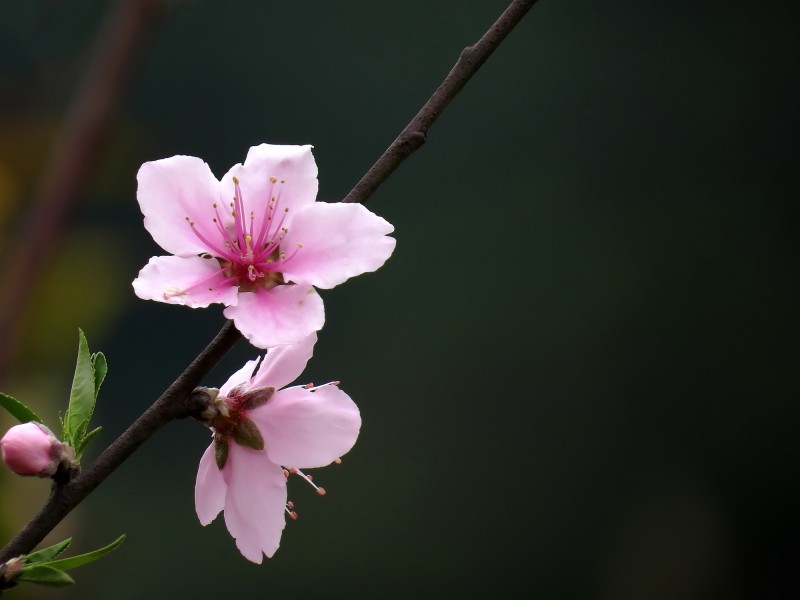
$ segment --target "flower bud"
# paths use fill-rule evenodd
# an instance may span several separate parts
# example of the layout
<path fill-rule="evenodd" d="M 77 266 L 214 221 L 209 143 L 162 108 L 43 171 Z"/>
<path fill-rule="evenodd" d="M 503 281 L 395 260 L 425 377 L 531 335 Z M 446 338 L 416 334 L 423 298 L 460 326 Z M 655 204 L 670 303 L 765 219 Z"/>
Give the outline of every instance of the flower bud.
<path fill-rule="evenodd" d="M 28 422 L 11 428 L 0 441 L 0 448 L 2 452 L 2 460 L 11 471 L 17 474 L 44 477 L 52 477 L 62 462 L 71 463 L 72 459 L 72 449 L 61 443 L 47 427 L 37 422 Z"/>
<path fill-rule="evenodd" d="M 25 565 L 24 559 L 23 555 L 18 557 L 13 558 L 0 565 L 0 581 L 6 583 L 6 585 L 0 586 L 0 589 L 11 587 L 16 583 L 12 583 Z"/>

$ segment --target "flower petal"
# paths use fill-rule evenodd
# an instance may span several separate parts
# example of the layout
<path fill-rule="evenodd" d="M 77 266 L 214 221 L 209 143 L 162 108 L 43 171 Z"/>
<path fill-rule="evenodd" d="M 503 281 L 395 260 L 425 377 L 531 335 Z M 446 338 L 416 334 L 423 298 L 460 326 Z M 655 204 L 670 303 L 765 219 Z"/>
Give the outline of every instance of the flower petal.
<path fill-rule="evenodd" d="M 219 395 L 223 397 L 227 397 L 231 390 L 238 385 L 249 382 L 252 377 L 254 371 L 260 360 L 260 356 L 256 359 L 249 361 L 240 369 L 230 376 L 224 385 L 219 388 L 220 390 Z"/>
<path fill-rule="evenodd" d="M 272 348 L 268 351 L 262 364 L 252 382 L 252 386 L 269 386 L 277 389 L 284 387 L 299 377 L 313 354 L 314 346 L 317 340 L 317 335 L 315 331 L 297 344 L 279 346 Z"/>
<path fill-rule="evenodd" d="M 270 462 L 264 452 L 242 447 L 236 444 L 231 444 L 228 463 L 223 472 L 228 486 L 225 502 L 225 523 L 231 535 L 235 538 L 237 547 L 246 559 L 259 564 L 262 562 L 262 552 L 270 558 L 279 546 L 282 531 L 285 525 L 284 512 L 287 498 L 286 481 L 281 467 Z"/>
<path fill-rule="evenodd" d="M 350 450 L 355 443 L 361 426 L 361 417 L 357 407 L 347 394 L 334 385 L 329 385 L 312 392 L 302 387 L 293 387 L 278 391 L 267 404 L 250 412 L 249 416 L 259 428 L 266 442 L 266 451 L 270 461 L 287 467 L 308 468 L 325 466 Z"/>
<path fill-rule="evenodd" d="M 204 526 L 210 524 L 224 507 L 227 486 L 220 471 L 215 462 L 213 442 L 206 450 L 201 458 L 198 471 L 195 488 L 195 506 L 200 523 Z"/>
<path fill-rule="evenodd" d="M 255 347 L 266 348 L 284 344 L 296 344 L 313 332 L 321 329 L 324 323 L 324 307 L 321 299 L 311 285 L 282 285 L 270 290 L 261 289 L 256 292 L 239 293 L 238 304 L 224 309 L 225 318 L 232 319 L 239 330 Z"/>
<path fill-rule="evenodd" d="M 356 275 L 374 271 L 384 264 L 395 248 L 395 239 L 386 236 L 394 230 L 392 225 L 360 204 L 326 203 L 317 203 L 306 207 L 294 215 L 280 249 L 288 255 L 294 253 L 290 259 L 282 263 L 281 268 L 286 281 L 308 283 L 321 288 L 331 288 Z"/>
<path fill-rule="evenodd" d="M 175 156 L 170 158 L 144 163 L 137 174 L 138 183 L 137 198 L 144 217 L 144 226 L 161 247 L 172 254 L 183 256 L 197 255 L 206 252 L 216 253 L 194 233 L 186 218 L 193 220 L 198 231 L 210 241 L 222 243 L 222 237 L 212 219 L 215 217 L 214 204 L 220 201 L 219 183 L 206 163 L 199 158 L 188 156 Z"/>
<path fill-rule="evenodd" d="M 229 170 L 220 182 L 223 197 L 228 203 L 235 193 L 233 177 L 238 177 L 243 200 L 245 220 L 249 223 L 249 214 L 253 215 L 253 236 L 257 238 L 266 217 L 274 213 L 278 217 L 271 223 L 275 224 L 285 213 L 287 225 L 295 212 L 304 206 L 314 203 L 318 192 L 317 167 L 309 145 L 301 146 L 264 144 L 250 148 L 244 164 L 237 164 Z M 276 198 L 274 210 L 269 212 L 268 206 L 272 197 Z"/>
<path fill-rule="evenodd" d="M 205 259 L 198 257 L 163 256 L 151 258 L 133 282 L 134 291 L 138 297 L 173 304 L 186 305 L 194 308 L 205 307 L 212 303 L 221 303 L 233 306 L 237 301 L 238 289 L 223 274 L 218 262 L 213 259 Z"/>

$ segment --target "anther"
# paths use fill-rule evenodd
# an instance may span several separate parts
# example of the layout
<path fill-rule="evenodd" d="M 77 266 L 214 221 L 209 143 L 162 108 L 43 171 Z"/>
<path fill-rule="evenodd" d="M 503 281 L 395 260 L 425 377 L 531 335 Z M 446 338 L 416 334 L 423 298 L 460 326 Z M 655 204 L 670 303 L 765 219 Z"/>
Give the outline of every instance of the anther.
<path fill-rule="evenodd" d="M 333 462 L 338 465 L 340 465 L 342 462 L 341 458 L 335 458 Z"/>
<path fill-rule="evenodd" d="M 269 178 L 270 182 L 274 184 L 277 180 L 274 176 L 270 176 Z"/>
<path fill-rule="evenodd" d="M 239 184 L 239 179 L 235 176 L 232 177 L 234 184 Z"/>

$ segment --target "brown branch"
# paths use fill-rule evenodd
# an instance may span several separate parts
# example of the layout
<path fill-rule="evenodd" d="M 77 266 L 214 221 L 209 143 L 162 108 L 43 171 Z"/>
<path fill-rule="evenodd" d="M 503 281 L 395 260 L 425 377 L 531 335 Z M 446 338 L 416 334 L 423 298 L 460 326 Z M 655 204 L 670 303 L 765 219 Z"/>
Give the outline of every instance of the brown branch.
<path fill-rule="evenodd" d="M 33 550 L 56 525 L 103 481 L 129 456 L 157 430 L 171 420 L 189 415 L 194 409 L 190 394 L 202 378 L 242 336 L 229 321 L 212 342 L 145 413 L 141 416 L 114 442 L 97 459 L 87 470 L 65 485 L 55 485 L 47 503 L 19 534 L 0 552 L 0 563 Z M 424 142 L 428 130 L 444 109 L 537 0 L 515 0 L 480 40 L 463 51 L 456 64 L 440 86 L 411 122 L 348 195 L 345 202 L 364 202 L 399 165 Z"/>
<path fill-rule="evenodd" d="M 9 367 L 25 308 L 37 282 L 42 268 L 46 266 L 56 246 L 61 228 L 96 163 L 112 121 L 118 101 L 136 61 L 137 54 L 152 22 L 161 14 L 164 0 L 120 0 L 108 16 L 102 28 L 92 54 L 93 60 L 66 117 L 65 122 L 49 158 L 20 237 L 26 243 L 13 245 L 0 289 L 5 291 L 0 301 L 0 381 Z"/>
<path fill-rule="evenodd" d="M 171 420 L 187 416 L 195 408 L 187 403 L 191 392 L 209 371 L 242 336 L 229 320 L 215 338 L 159 398 L 83 472 L 70 482 L 62 485 L 54 484 L 52 492 L 47 502 L 39 512 L 0 553 L 0 564 L 18 555 L 29 553 L 70 512 L 156 431 Z"/>
<path fill-rule="evenodd" d="M 476 43 L 464 49 L 455 65 L 431 97 L 389 147 L 348 194 L 342 202 L 364 203 L 402 162 L 425 143 L 428 131 L 444 110 L 512 30 L 538 0 L 514 0 L 498 19 Z"/>

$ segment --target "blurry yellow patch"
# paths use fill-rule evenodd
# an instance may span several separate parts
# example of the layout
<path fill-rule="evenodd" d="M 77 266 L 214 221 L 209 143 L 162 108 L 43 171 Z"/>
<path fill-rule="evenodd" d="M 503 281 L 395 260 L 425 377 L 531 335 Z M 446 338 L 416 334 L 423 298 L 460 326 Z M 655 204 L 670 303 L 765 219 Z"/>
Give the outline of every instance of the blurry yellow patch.
<path fill-rule="evenodd" d="M 77 328 L 81 326 L 100 348 L 103 333 L 133 296 L 131 285 L 131 274 L 135 269 L 126 258 L 125 241 L 112 231 L 105 232 L 84 230 L 73 233 L 64 240 L 50 269 L 44 273 L 44 280 L 37 289 L 26 315 L 22 348 L 18 358 L 24 358 L 20 363 L 42 366 L 51 362 L 59 364 L 72 352 Z"/>

